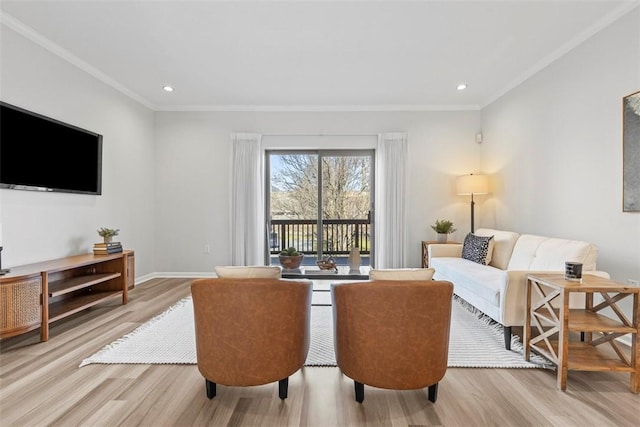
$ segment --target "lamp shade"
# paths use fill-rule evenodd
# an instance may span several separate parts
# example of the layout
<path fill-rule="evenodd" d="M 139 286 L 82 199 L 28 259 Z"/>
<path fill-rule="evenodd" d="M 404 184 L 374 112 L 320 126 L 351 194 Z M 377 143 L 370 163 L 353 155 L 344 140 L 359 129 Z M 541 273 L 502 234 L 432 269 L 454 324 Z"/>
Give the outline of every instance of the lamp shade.
<path fill-rule="evenodd" d="M 489 191 L 488 176 L 484 175 L 477 175 L 472 174 L 468 175 L 461 176 L 456 179 L 456 189 L 457 195 L 487 194 Z"/>

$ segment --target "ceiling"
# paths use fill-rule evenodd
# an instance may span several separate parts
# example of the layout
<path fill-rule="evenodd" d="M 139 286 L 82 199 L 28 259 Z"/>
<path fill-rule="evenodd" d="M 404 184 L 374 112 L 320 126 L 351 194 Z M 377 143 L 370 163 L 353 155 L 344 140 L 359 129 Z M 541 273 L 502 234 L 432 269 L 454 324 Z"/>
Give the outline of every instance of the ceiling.
<path fill-rule="evenodd" d="M 123 1 L 75 0 L 22 1 L 1 0 L 1 23 L 71 62 L 154 110 L 302 111 L 471 110 L 485 106 L 638 5 L 638 1 L 569 1 L 565 0 L 531 1 L 267 1 Z M 455 90 L 460 82 L 469 85 L 465 91 Z M 169 94 L 161 88 L 169 84 L 176 89 Z"/>

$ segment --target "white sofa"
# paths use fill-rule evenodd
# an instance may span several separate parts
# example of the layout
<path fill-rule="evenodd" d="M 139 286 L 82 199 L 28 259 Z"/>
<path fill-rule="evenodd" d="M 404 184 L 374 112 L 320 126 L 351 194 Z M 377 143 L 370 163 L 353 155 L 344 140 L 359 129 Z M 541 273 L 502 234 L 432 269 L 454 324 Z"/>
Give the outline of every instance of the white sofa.
<path fill-rule="evenodd" d="M 454 293 L 490 317 L 504 326 L 505 348 L 511 349 L 511 327 L 524 325 L 525 318 L 526 288 L 525 275 L 534 272 L 564 272 L 566 261 L 581 262 L 583 266 L 583 274 L 593 274 L 608 278 L 608 274 L 596 271 L 597 247 L 587 242 L 546 237 L 489 229 L 478 229 L 474 234 L 481 236 L 493 236 L 493 248 L 489 265 L 484 265 L 461 258 L 463 244 L 432 244 L 428 246 L 429 267 L 435 269 L 434 280 L 450 280 L 454 285 Z M 578 293 L 571 303 L 573 307 L 585 303 Z"/>

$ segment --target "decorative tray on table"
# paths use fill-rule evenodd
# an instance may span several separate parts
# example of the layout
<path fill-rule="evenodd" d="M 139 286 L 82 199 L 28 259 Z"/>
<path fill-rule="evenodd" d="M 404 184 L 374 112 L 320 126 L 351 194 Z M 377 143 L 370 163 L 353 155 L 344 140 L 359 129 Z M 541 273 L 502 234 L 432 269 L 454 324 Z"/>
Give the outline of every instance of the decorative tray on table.
<path fill-rule="evenodd" d="M 322 259 L 316 262 L 317 266 L 323 271 L 331 271 L 338 272 L 337 267 L 335 261 L 330 257 Z"/>

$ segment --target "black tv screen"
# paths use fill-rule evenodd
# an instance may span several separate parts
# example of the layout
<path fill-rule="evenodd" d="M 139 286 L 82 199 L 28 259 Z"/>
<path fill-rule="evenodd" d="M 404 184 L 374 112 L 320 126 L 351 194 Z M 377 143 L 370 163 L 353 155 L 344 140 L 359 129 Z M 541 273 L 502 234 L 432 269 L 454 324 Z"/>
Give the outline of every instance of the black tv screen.
<path fill-rule="evenodd" d="M 102 135 L 85 130 L 0 101 L 0 188 L 101 195 Z"/>

